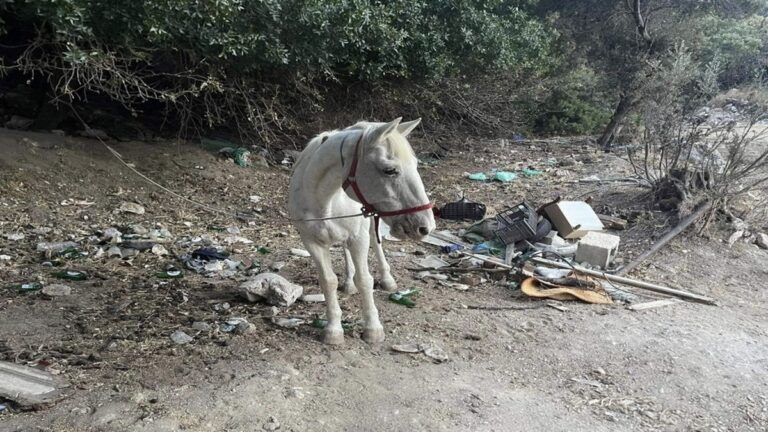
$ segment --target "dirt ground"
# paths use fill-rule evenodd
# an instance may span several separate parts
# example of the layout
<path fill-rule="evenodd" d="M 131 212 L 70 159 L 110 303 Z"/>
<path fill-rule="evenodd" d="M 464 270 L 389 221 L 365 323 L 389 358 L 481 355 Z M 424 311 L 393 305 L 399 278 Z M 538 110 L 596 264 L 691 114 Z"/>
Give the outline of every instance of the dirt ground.
<path fill-rule="evenodd" d="M 289 171 L 282 167 L 242 168 L 201 147 L 164 142 L 111 142 L 115 149 L 140 171 L 182 195 L 230 212 L 254 212 L 250 222 L 207 212 L 158 190 L 121 165 L 98 141 L 45 134 L 0 130 L 0 254 L 11 258 L 0 261 L 1 285 L 39 280 L 55 282 L 35 246 L 38 242 L 74 240 L 92 255 L 64 264 L 88 272 L 89 280 L 65 282 L 74 289 L 69 296 L 48 298 L 37 292 L 0 291 L 0 359 L 47 369 L 68 385 L 60 402 L 30 412 L 11 405 L 0 416 L 2 431 L 261 431 L 374 431 L 405 430 L 452 431 L 768 431 L 768 290 L 768 253 L 742 241 L 730 248 L 721 240 L 731 233 L 712 228 L 709 239 L 686 233 L 631 275 L 715 297 L 719 306 L 684 303 L 635 313 L 619 305 L 562 304 L 567 311 L 547 307 L 500 311 L 471 309 L 477 305 L 541 306 L 504 282 L 489 281 L 463 291 L 415 279 L 408 269 L 418 253 L 437 254 L 430 245 L 407 242 L 385 242 L 399 287 L 422 288 L 415 309 L 388 302 L 384 292 L 375 294 L 388 340 L 380 346 L 368 346 L 354 329 L 341 347 L 320 344 L 319 330 L 308 325 L 286 330 L 271 323 L 272 315 L 310 319 L 325 314 L 322 303 L 300 303 L 276 311 L 264 304 L 243 302 L 234 289 L 247 273 L 207 278 L 187 270 L 183 279 L 165 281 L 154 276 L 169 264 L 181 265 L 177 257 L 207 243 L 223 244 L 236 255 L 257 261 L 263 269 L 285 261 L 280 273 L 312 293 L 320 291 L 309 259 L 290 255 L 289 248 L 302 247 L 296 233 L 283 218 Z M 420 168 L 430 196 L 439 204 L 455 200 L 461 193 L 489 205 L 489 214 L 523 199 L 539 205 L 557 196 L 584 199 L 590 195 L 597 210 L 630 218 L 629 230 L 622 231 L 621 261 L 641 253 L 667 226 L 670 216 L 648 209 L 647 191 L 633 184 L 575 183 L 586 176 L 621 177 L 630 173 L 626 162 L 573 139 L 547 143 L 498 140 L 454 143 L 457 150 Z M 171 231 L 164 245 L 172 255 L 160 258 L 146 250 L 130 260 L 95 256 L 99 230 L 134 225 Z M 463 173 L 494 169 L 516 170 L 530 166 L 547 171 L 541 176 L 519 178 L 508 184 L 470 182 Z M 393 353 L 392 343 L 430 342 L 444 349 L 450 360 L 437 364 L 422 354 Z M 242 336 L 221 331 L 219 324 L 232 317 L 245 317 L 256 329 Z M 353 321 L 361 316 L 356 296 L 341 300 L 345 316 Z M 115 212 L 124 200 L 145 206 L 145 215 Z M 195 337 L 191 344 L 177 345 L 168 337 L 178 329 Z M 244 244 L 220 227 L 235 227 L 253 244 Z M 417 137 L 411 141 L 421 155 L 431 149 Z M 467 224 L 439 222 L 439 228 L 457 229 Z M 211 330 L 193 330 L 192 322 L 207 322 Z M 337 271 L 341 276 L 342 251 L 336 249 Z M 634 289 L 645 300 L 655 297 Z"/>

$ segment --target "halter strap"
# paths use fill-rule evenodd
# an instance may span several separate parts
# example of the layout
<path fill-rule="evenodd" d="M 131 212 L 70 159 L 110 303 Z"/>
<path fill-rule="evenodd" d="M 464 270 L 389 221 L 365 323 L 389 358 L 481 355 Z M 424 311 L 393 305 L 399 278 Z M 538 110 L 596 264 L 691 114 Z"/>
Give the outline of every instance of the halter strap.
<path fill-rule="evenodd" d="M 391 211 L 378 211 L 372 204 L 367 201 L 362 193 L 356 180 L 356 173 L 359 156 L 359 148 L 364 134 L 361 134 L 356 143 L 354 156 L 348 173 L 342 185 L 342 189 L 345 190 L 351 187 L 355 195 L 362 205 L 362 212 L 365 218 L 372 216 L 374 220 L 374 226 L 376 233 L 377 242 L 381 243 L 379 232 L 379 223 L 381 217 L 395 216 L 415 213 L 433 208 L 432 202 L 418 206 Z M 342 158 L 342 167 L 343 165 L 343 156 Z"/>

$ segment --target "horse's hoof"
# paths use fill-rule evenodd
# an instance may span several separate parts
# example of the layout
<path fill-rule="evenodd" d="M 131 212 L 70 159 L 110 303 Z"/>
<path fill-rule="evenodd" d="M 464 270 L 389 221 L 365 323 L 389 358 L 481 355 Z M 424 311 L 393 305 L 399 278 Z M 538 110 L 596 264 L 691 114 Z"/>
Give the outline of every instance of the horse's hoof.
<path fill-rule="evenodd" d="M 393 292 L 397 290 L 397 284 L 394 278 L 390 277 L 388 278 L 384 278 L 380 281 L 380 285 L 381 287 L 384 291 Z"/>
<path fill-rule="evenodd" d="M 345 282 L 341 288 L 341 292 L 345 294 L 346 295 L 351 295 L 355 294 L 359 291 L 358 290 L 354 283 L 350 281 L 351 282 Z"/>
<path fill-rule="evenodd" d="M 334 330 L 326 329 L 323 335 L 323 343 L 331 345 L 340 345 L 344 343 L 344 335 L 343 330 L 334 331 Z"/>
<path fill-rule="evenodd" d="M 384 331 L 382 327 L 375 328 L 363 329 L 362 339 L 366 342 L 370 344 L 377 344 L 383 342 L 385 339 L 385 335 Z"/>

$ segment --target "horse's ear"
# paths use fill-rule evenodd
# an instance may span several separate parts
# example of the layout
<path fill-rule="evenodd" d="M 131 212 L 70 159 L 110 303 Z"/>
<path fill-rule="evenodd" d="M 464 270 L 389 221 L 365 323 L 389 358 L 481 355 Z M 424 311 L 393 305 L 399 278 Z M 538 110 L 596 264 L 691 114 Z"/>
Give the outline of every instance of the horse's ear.
<path fill-rule="evenodd" d="M 372 131 L 370 135 L 370 139 L 369 143 L 373 144 L 377 143 L 384 137 L 388 135 L 396 129 L 400 123 L 402 116 L 396 119 L 379 127 Z"/>
<path fill-rule="evenodd" d="M 415 120 L 403 123 L 400 123 L 397 127 L 398 132 L 404 137 L 405 137 L 415 129 L 421 122 L 421 118 Z"/>

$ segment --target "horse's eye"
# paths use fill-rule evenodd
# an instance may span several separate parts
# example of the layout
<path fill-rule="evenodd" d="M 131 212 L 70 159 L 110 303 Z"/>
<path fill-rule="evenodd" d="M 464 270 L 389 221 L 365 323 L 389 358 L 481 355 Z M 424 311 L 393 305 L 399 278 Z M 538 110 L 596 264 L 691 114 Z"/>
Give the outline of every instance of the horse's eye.
<path fill-rule="evenodd" d="M 385 174 L 389 176 L 395 176 L 400 173 L 399 172 L 397 168 L 386 168 L 383 170 L 384 174 Z"/>

